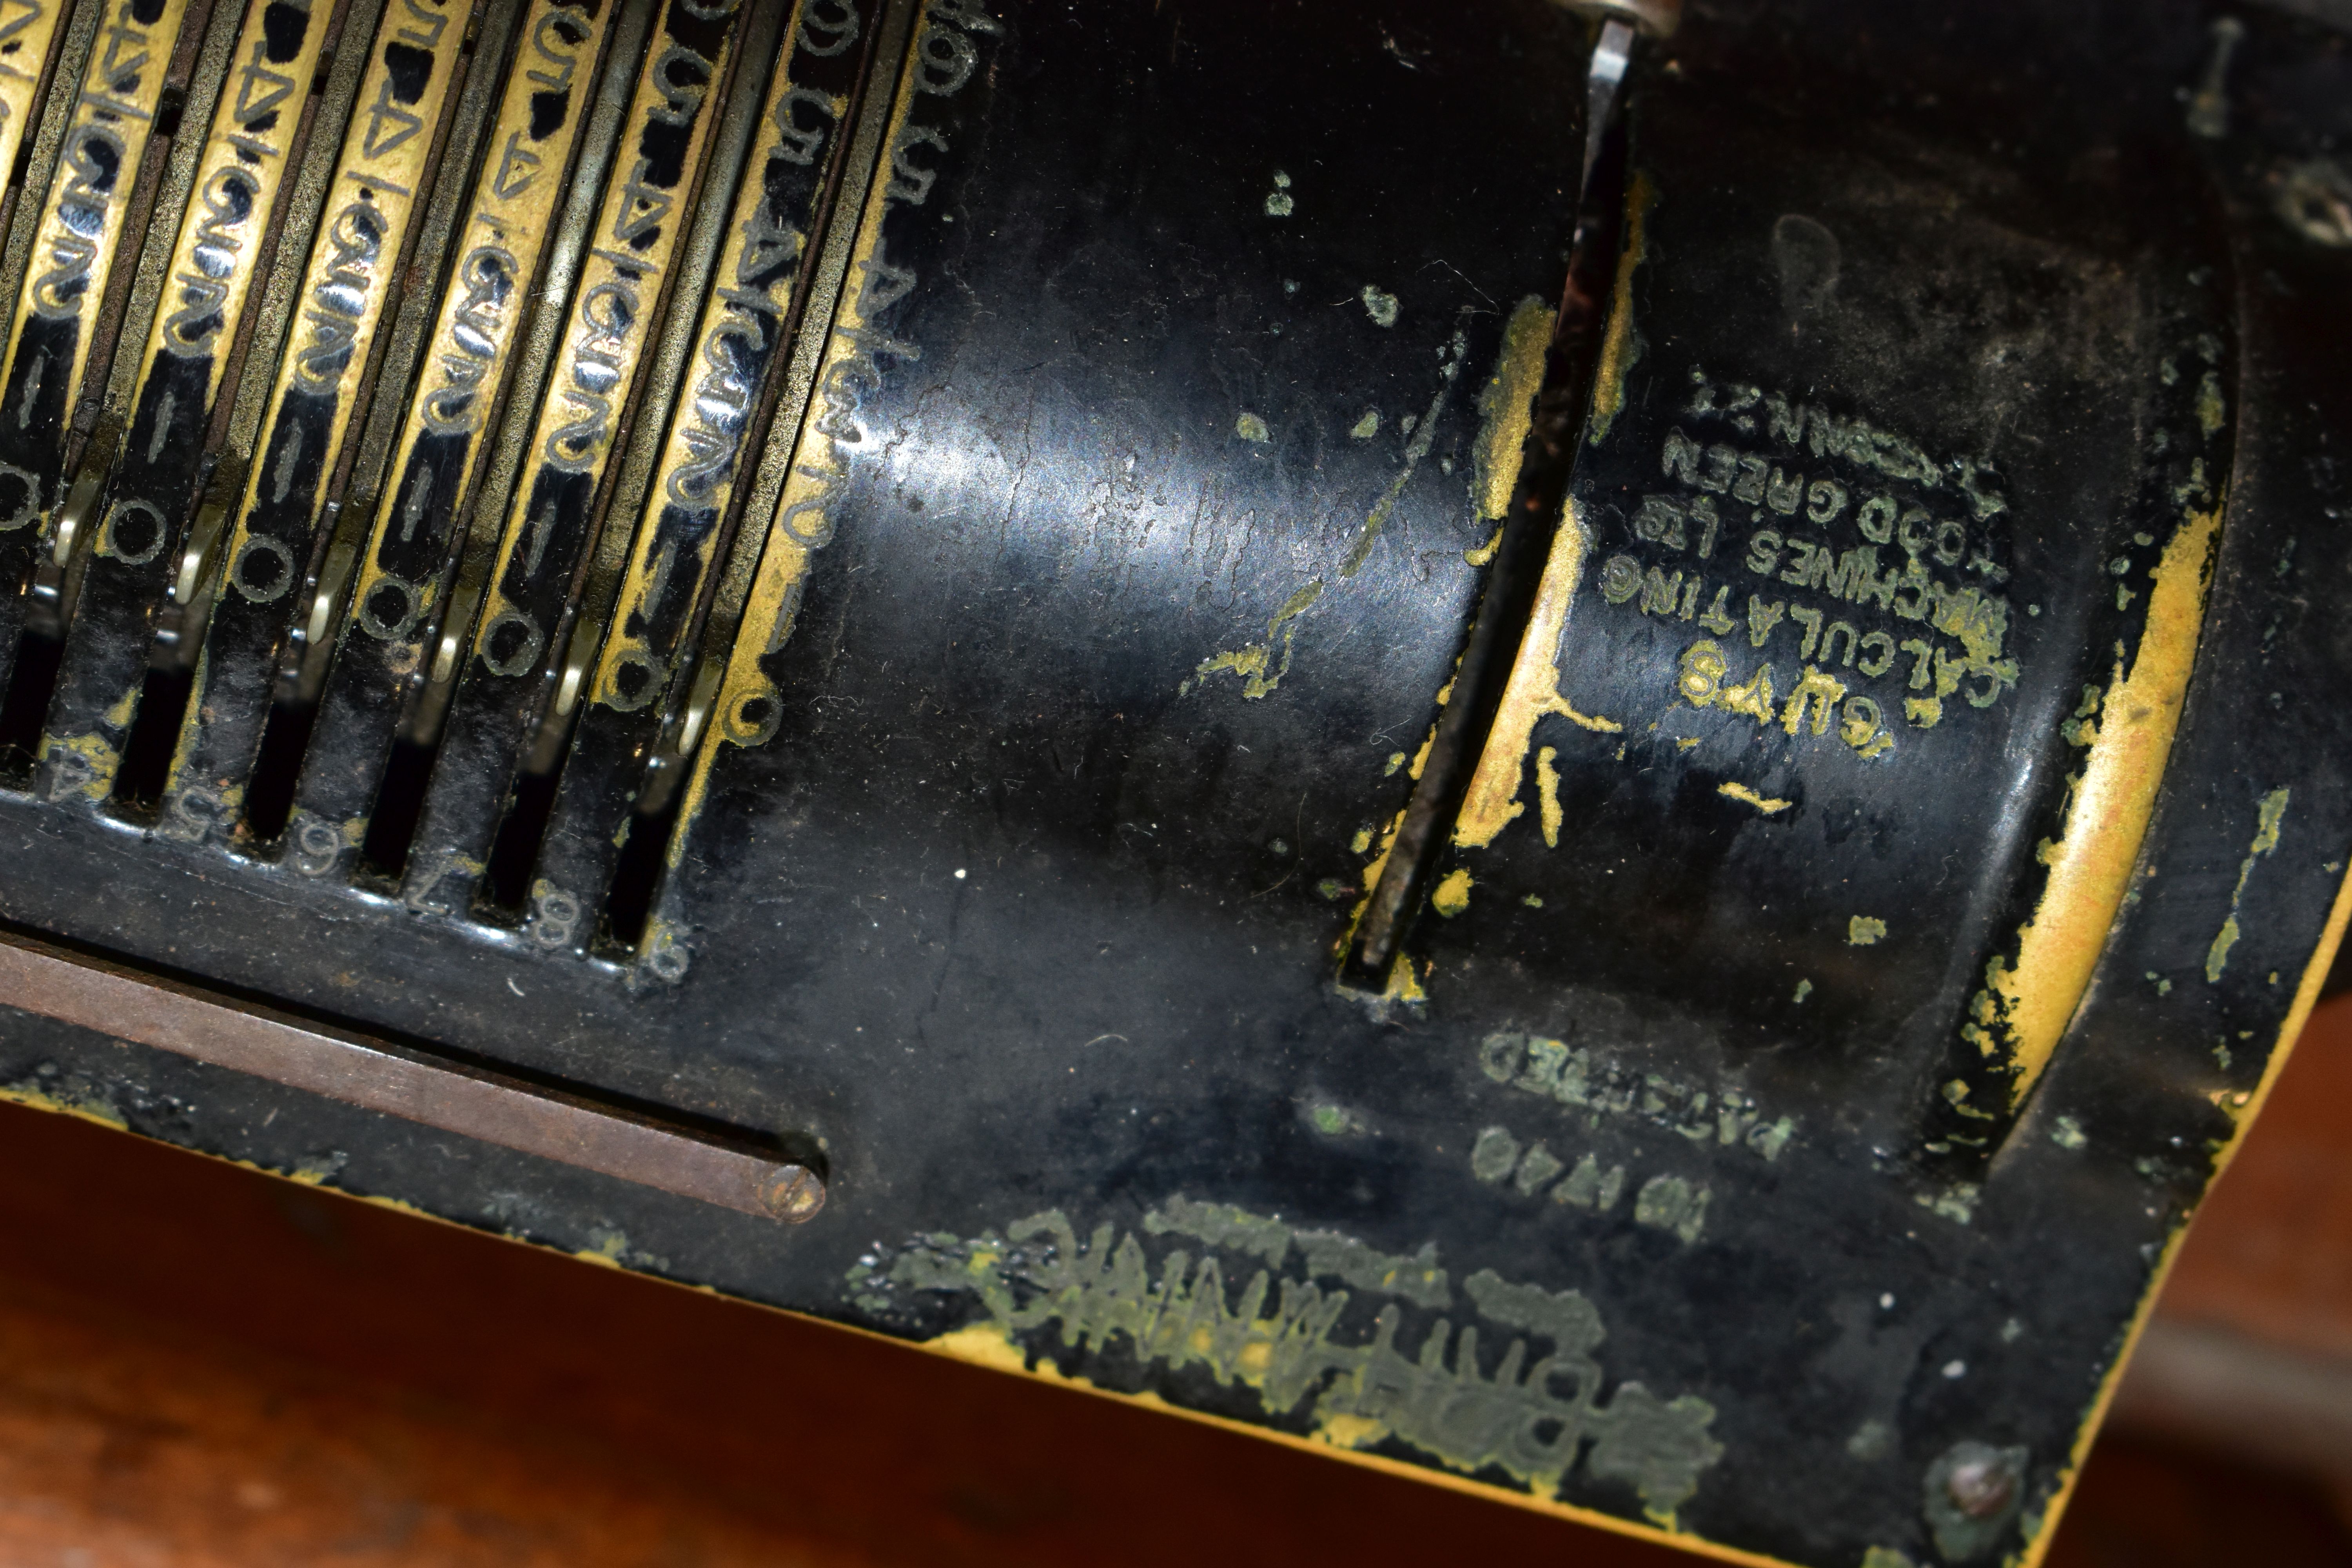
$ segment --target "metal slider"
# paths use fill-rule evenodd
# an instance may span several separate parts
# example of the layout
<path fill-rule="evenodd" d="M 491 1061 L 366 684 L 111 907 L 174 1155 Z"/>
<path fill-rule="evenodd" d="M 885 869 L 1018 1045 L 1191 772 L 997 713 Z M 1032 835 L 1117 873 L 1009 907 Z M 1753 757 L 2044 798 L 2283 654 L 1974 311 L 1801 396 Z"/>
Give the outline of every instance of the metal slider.
<path fill-rule="evenodd" d="M 824 1183 L 808 1165 L 746 1152 L 633 1115 L 497 1076 L 429 1062 L 391 1047 L 346 1039 L 25 942 L 0 937 L 0 992 L 9 1005 L 109 1036 L 491 1144 L 765 1218 L 796 1224 L 810 1219 L 824 1205 Z"/>
<path fill-rule="evenodd" d="M 1666 33 L 1679 21 L 1679 0 L 1555 0 L 1555 4 L 1600 21 L 1588 63 L 1585 140 L 1566 285 L 1547 357 L 1546 382 L 1538 397 L 1530 454 L 1524 458 L 1514 500 L 1452 687 L 1425 753 L 1423 769 L 1394 830 L 1385 865 L 1360 918 L 1341 971 L 1341 984 L 1377 996 L 1394 985 L 1404 941 L 1433 883 L 1532 615 L 1552 528 L 1562 513 L 1570 461 L 1589 401 L 1617 256 L 1616 180 L 1595 183 L 1640 28 Z"/>
<path fill-rule="evenodd" d="M 215 464 L 205 483 L 166 599 L 157 606 L 149 664 L 153 668 L 193 667 L 215 584 L 217 548 L 226 531 L 230 511 L 244 483 L 245 465 L 226 456 Z"/>
<path fill-rule="evenodd" d="M 120 421 L 110 415 L 85 448 L 84 459 L 56 513 L 49 552 L 37 564 L 28 593 L 27 624 L 43 636 L 61 639 L 71 616 L 82 559 L 79 548 L 89 529 L 102 489 L 119 447 L 121 429 Z"/>

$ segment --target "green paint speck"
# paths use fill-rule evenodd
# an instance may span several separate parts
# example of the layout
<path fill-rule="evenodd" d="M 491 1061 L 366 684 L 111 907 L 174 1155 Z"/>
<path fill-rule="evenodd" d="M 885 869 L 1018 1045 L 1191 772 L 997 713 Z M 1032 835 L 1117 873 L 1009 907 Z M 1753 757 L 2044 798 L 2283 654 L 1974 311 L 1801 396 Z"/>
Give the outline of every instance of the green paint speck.
<path fill-rule="evenodd" d="M 2209 371 L 2202 379 L 2197 403 L 2197 416 L 2200 428 L 2209 438 L 2219 432 L 2224 419 L 2224 404 L 2217 374 Z"/>

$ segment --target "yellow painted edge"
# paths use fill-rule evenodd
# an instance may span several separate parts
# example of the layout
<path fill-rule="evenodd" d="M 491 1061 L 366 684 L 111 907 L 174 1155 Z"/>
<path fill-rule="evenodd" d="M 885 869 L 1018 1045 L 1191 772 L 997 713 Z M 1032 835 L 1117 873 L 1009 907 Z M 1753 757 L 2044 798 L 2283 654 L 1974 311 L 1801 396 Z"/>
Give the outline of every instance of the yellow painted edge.
<path fill-rule="evenodd" d="M 1633 334 L 1633 288 L 1634 274 L 1645 258 L 1647 216 L 1658 195 L 1646 172 L 1636 170 L 1629 183 L 1625 211 L 1625 241 L 1613 285 L 1612 310 L 1594 380 L 1587 445 L 1599 446 L 1606 437 L 1624 403 L 1624 380 L 1641 350 Z"/>
<path fill-rule="evenodd" d="M 2189 513 L 2150 573 L 2155 580 L 2144 630 L 2127 674 L 2120 663 L 2102 701 L 2097 731 L 2067 810 L 2047 881 L 2030 919 L 2019 929 L 2016 963 L 1996 958 L 1988 977 L 2011 1054 L 2011 1106 L 2020 1105 L 2044 1070 L 2085 994 L 2128 887 L 2159 793 L 2200 642 L 2209 576 L 2225 502 L 2218 500 L 2209 511 Z"/>
<path fill-rule="evenodd" d="M 1554 332 L 1557 313 L 1532 295 L 1517 304 L 1506 325 L 1496 371 L 1481 399 L 1482 424 L 1474 446 L 1474 491 L 1482 519 L 1499 522 L 1508 514 L 1546 367 L 1546 352 Z"/>
<path fill-rule="evenodd" d="M 1538 720 L 1548 713 L 1571 711 L 1559 691 L 1559 649 L 1593 542 L 1571 500 L 1565 503 L 1541 579 L 1534 610 L 1454 826 L 1453 842 L 1464 847 L 1484 847 L 1525 809 L 1517 800 L 1528 752 Z"/>
<path fill-rule="evenodd" d="M 2046 1505 L 2041 1531 L 2029 1543 L 2020 1568 L 2039 1568 L 2050 1549 L 2087 1457 L 2140 1340 L 2155 1310 L 2195 1218 L 2181 1226 L 2168 1240 L 2128 1330 L 2121 1352 L 2108 1372 L 2082 1426 L 2058 1488 Z M 2352 870 L 2347 872 L 2339 888 L 2318 945 L 2305 970 L 2293 1004 L 2250 1103 L 2235 1117 L 2235 1130 L 2217 1158 L 2206 1195 L 2238 1156 L 2246 1137 L 2295 1048 L 2352 919 Z"/>
<path fill-rule="evenodd" d="M 1032 1378 L 1059 1387 L 1178 1417 L 1392 1475 L 1725 1562 L 1763 1568 L 1793 1568 L 1785 1561 L 1726 1547 L 1696 1537 L 1506 1489 L 1440 1469 L 1349 1448 L 1328 1440 L 1295 1435 L 1173 1405 L 1154 1393 L 1130 1394 L 1101 1388 L 1085 1378 L 1065 1375 L 1047 1360 L 1032 1371 L 1026 1364 L 1026 1353 L 997 1329 L 978 1326 L 913 1343 L 912 1348 L 975 1366 Z M 884 1335 L 876 1335 L 890 1343 L 908 1344 Z"/>
<path fill-rule="evenodd" d="M 119 1131 L 131 1131 L 127 1122 L 110 1107 L 64 1100 L 38 1090 L 0 1085 L 0 1100 L 41 1111 L 70 1117 Z"/>

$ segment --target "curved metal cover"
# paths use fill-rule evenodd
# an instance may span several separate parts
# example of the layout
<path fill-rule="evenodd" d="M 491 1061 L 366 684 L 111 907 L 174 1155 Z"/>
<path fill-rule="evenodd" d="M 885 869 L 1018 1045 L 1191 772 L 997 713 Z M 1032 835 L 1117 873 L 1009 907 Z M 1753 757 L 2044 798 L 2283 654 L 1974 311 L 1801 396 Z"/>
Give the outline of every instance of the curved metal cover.
<path fill-rule="evenodd" d="M 676 1279 L 1408 1468 L 1739 1560 L 1879 1567 L 2037 1554 L 2168 1251 L 2284 1058 L 2340 934 L 2352 821 L 2331 587 L 2352 563 L 2345 533 L 2348 232 L 2329 227 L 2352 79 L 2342 37 L 2268 12 L 2215 32 L 2186 4 L 2114 23 L 2043 7 L 1696 5 L 1631 79 L 1623 248 L 1591 416 L 1496 719 L 1401 961 L 1378 995 L 1334 978 L 1410 794 L 1514 495 L 1570 233 L 1586 29 L 1537 0 L 1355 6 L 806 4 L 743 26 L 707 79 L 649 72 L 656 5 L 617 9 L 538 287 L 468 503 L 397 567 L 440 607 L 362 637 L 331 541 L 395 538 L 374 484 L 431 359 L 470 193 L 497 173 L 500 75 L 532 31 L 488 5 L 415 224 L 433 279 L 389 326 L 351 472 L 303 581 L 326 619 L 244 603 L 236 647 L 280 673 L 190 709 L 168 786 L 113 782 L 147 684 L 104 709 L 69 639 L 47 739 L 0 798 L 11 925 L 385 1048 L 686 1137 L 715 1166 L 821 1173 L 824 1207 L 795 1226 L 199 1062 L 34 990 L 0 1013 L 0 1092 Z M 529 491 L 569 386 L 627 406 L 565 506 L 572 560 L 531 585 L 542 645 L 526 658 L 468 619 L 530 539 Z M 571 279 L 655 271 L 679 275 L 597 392 Z M 159 581 L 89 573 L 97 626 L 171 626 Z M 761 358 L 709 340 L 729 289 L 758 290 Z M 265 388 L 286 335 L 282 285 L 252 328 Z M 605 256 L 609 208 L 668 248 Z M 702 506 L 695 455 L 724 448 L 730 499 Z M 279 776 L 279 826 L 236 790 Z M 597 660 L 642 658 L 659 703 Z"/>

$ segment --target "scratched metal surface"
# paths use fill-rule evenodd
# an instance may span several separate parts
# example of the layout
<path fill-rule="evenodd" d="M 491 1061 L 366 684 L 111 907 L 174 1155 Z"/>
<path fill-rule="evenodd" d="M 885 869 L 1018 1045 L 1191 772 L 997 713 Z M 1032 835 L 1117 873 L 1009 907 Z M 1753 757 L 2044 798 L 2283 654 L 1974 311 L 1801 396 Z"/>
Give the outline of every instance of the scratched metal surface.
<path fill-rule="evenodd" d="M 2134 1313 L 2273 1062 L 2352 850 L 2334 585 L 2351 566 L 2341 352 L 2351 258 L 2311 202 L 2352 112 L 2343 40 L 2290 17 L 2248 14 L 2210 110 L 2217 38 L 2194 5 L 2107 13 L 1705 4 L 1633 84 L 1631 163 L 1645 193 L 1608 407 L 1571 488 L 1589 542 L 1546 645 L 1493 834 L 1461 845 L 1387 997 L 1341 993 L 1331 975 L 1475 605 L 1515 373 L 1560 283 L 1583 31 L 1539 4 L 1092 7 L 963 0 L 922 13 L 873 196 L 835 219 L 864 226 L 785 501 L 802 547 L 758 599 L 636 962 L 386 889 L 268 845 L 173 842 L 136 816 L 0 792 L 0 917 L 226 991 L 769 1138 L 825 1168 L 827 1208 L 792 1229 L 427 1131 L 12 1011 L 0 1014 L 4 1092 L 628 1267 L 1432 1470 L 1717 1549 L 1815 1565 L 1995 1561 L 2043 1538 Z M 2178 655 L 2187 698 L 2116 909 L 2048 900 L 2094 710 L 2150 649 Z M 2034 921 L 2082 936 L 2084 996 L 2041 1068 L 1984 967 Z M 2183 531 L 2210 557 L 2170 579 L 2192 636 L 2147 619 Z M 2009 1483 L 1972 1517 L 1945 1484 L 1969 1461 Z"/>

